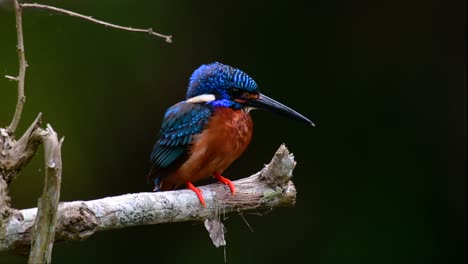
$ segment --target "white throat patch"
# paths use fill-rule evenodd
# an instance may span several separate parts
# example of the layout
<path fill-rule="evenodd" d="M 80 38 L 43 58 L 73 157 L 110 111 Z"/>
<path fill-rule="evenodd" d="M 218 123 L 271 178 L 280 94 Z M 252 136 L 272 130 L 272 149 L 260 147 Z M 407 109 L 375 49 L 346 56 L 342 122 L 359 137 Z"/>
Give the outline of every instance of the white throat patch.
<path fill-rule="evenodd" d="M 191 98 L 187 100 L 186 101 L 186 102 L 193 103 L 205 103 L 210 102 L 216 100 L 215 96 L 212 94 L 203 94 Z"/>
<path fill-rule="evenodd" d="M 244 112 L 247 113 L 248 113 L 252 110 L 257 109 L 254 107 L 245 106 L 247 107 L 243 107 Z"/>

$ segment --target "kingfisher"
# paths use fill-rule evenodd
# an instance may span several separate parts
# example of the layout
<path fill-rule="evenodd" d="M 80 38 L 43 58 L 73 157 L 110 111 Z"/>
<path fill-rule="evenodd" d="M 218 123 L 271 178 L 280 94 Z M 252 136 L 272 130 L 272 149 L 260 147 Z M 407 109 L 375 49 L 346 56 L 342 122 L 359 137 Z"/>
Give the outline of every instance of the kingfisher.
<path fill-rule="evenodd" d="M 258 86 L 252 78 L 241 70 L 218 62 L 202 65 L 194 71 L 190 78 L 186 95 L 186 99 L 168 108 L 163 118 L 159 134 L 150 156 L 152 166 L 147 177 L 149 181 L 154 182 L 154 191 L 163 191 L 176 189 L 184 185 L 196 194 L 202 206 L 206 204 L 201 191 L 192 184 L 201 180 L 213 177 L 230 188 L 234 196 L 236 192 L 234 184 L 221 174 L 244 152 L 251 141 L 253 130 L 253 123 L 249 112 L 254 109 L 265 109 L 314 126 L 313 122 L 299 113 L 259 92 Z"/>

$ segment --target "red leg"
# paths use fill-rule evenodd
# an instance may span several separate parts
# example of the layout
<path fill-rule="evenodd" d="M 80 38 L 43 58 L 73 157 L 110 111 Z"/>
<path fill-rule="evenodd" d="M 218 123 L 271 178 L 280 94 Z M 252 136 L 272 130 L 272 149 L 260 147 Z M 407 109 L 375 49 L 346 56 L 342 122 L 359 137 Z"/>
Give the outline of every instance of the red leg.
<path fill-rule="evenodd" d="M 192 190 L 197 196 L 202 206 L 205 207 L 206 205 L 205 201 L 202 195 L 202 192 L 191 183 L 192 182 L 187 181 L 186 184 L 188 189 Z"/>
<path fill-rule="evenodd" d="M 228 185 L 233 195 L 237 192 L 236 191 L 234 184 L 228 179 L 224 177 L 219 173 L 218 172 L 214 172 L 213 175 L 218 181 L 226 185 Z"/>

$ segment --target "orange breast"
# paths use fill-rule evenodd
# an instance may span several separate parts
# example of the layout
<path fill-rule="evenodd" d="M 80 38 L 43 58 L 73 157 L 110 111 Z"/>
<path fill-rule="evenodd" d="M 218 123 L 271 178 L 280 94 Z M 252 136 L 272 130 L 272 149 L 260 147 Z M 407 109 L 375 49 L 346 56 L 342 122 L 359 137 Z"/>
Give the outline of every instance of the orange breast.
<path fill-rule="evenodd" d="M 188 159 L 176 170 L 163 179 L 161 189 L 172 189 L 188 181 L 195 182 L 209 177 L 215 172 L 223 173 L 225 169 L 241 155 L 247 147 L 250 142 L 252 137 L 253 125 L 250 115 L 243 110 L 235 110 L 227 108 L 218 108 L 209 122 L 206 129 L 196 137 Z"/>

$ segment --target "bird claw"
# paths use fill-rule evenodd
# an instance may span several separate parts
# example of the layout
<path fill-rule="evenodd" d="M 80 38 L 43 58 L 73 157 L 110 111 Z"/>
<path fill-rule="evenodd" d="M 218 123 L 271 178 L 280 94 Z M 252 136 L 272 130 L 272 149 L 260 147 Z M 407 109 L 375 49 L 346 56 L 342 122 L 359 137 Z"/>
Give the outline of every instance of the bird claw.
<path fill-rule="evenodd" d="M 194 186 L 191 182 L 187 181 L 186 184 L 188 189 L 192 190 L 197 196 L 200 202 L 203 207 L 206 207 L 206 204 L 202 194 L 201 190 Z"/>
<path fill-rule="evenodd" d="M 226 185 L 228 185 L 233 195 L 237 194 L 236 193 L 236 190 L 234 184 L 228 179 L 222 176 L 220 173 L 216 172 L 213 175 L 218 181 Z"/>

